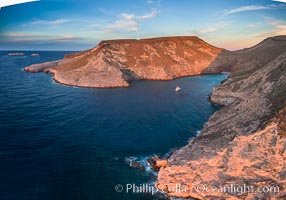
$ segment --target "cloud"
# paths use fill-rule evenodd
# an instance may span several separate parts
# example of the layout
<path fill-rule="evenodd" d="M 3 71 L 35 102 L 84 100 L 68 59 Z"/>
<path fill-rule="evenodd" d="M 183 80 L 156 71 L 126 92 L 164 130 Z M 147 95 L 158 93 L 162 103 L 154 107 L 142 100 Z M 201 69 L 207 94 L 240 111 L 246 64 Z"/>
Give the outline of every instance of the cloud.
<path fill-rule="evenodd" d="M 265 10 L 276 9 L 286 6 L 282 4 L 280 5 L 268 5 L 264 6 L 260 5 L 254 5 L 244 6 L 230 10 L 224 11 L 226 12 L 222 15 L 224 16 L 237 13 L 242 12 L 250 11 Z"/>
<path fill-rule="evenodd" d="M 253 29 L 258 27 L 261 23 L 259 21 L 258 23 L 252 24 L 248 24 L 247 27 L 249 28 L 253 28 Z"/>
<path fill-rule="evenodd" d="M 99 23 L 95 23 L 88 26 L 91 28 L 97 27 L 101 27 L 103 25 Z"/>
<path fill-rule="evenodd" d="M 136 19 L 135 15 L 126 13 L 122 13 L 115 22 L 116 23 L 110 24 L 108 24 L 105 29 L 105 32 L 110 32 L 115 30 L 126 29 L 126 30 L 131 32 L 138 31 L 139 27 L 139 24 L 137 20 Z"/>
<path fill-rule="evenodd" d="M 156 4 L 154 3 L 160 4 L 162 0 L 147 0 L 145 1 L 149 4 Z"/>
<path fill-rule="evenodd" d="M 115 22 L 111 24 L 107 24 L 103 31 L 104 32 L 121 31 L 136 32 L 139 30 L 140 22 L 141 21 L 145 21 L 143 20 L 154 18 L 159 12 L 158 10 L 154 9 L 153 8 L 151 12 L 141 16 L 138 16 L 134 14 L 125 13 L 121 13 L 118 17 L 118 18 Z"/>
<path fill-rule="evenodd" d="M 53 36 L 46 34 L 26 33 L 22 33 L 18 32 L 20 33 L 8 33 L 0 34 L 0 38 L 3 37 L 5 38 L 2 38 L 6 41 L 23 43 L 24 42 L 43 42 L 45 41 L 56 42 L 75 41 L 83 39 L 83 38 L 72 35 L 66 35 L 60 36 L 62 35 L 54 36 Z"/>
<path fill-rule="evenodd" d="M 219 29 L 220 28 L 212 27 L 210 28 L 209 28 L 198 31 L 200 34 L 203 34 L 217 32 Z"/>
<path fill-rule="evenodd" d="M 54 20 L 37 20 L 30 22 L 30 24 L 34 24 L 47 25 L 60 25 L 66 23 L 70 21 L 69 19 L 58 19 Z"/>
<path fill-rule="evenodd" d="M 40 1 L 38 0 L 1 0 L 0 5 L 0 10 L 2 6 L 3 7 L 10 6 L 14 5 L 26 3 L 31 2 Z"/>
<path fill-rule="evenodd" d="M 155 9 L 152 9 L 151 13 L 146 14 L 146 15 L 136 17 L 140 20 L 142 20 L 154 18 L 158 13 L 159 15 L 159 11 Z"/>
<path fill-rule="evenodd" d="M 21 40 L 12 41 L 15 43 L 27 43 L 34 42 L 34 40 L 32 39 L 19 39 Z"/>
<path fill-rule="evenodd" d="M 286 3 L 286 0 L 272 0 L 278 2 Z"/>
<path fill-rule="evenodd" d="M 196 30 L 192 31 L 192 34 L 194 34 L 198 36 L 211 33 L 217 32 L 221 30 L 227 26 L 227 24 L 223 23 L 219 23 L 221 24 L 217 24 L 217 25 L 212 27 L 208 27 L 204 29 Z"/>
<path fill-rule="evenodd" d="M 11 33 L 6 33 L 0 34 L 0 37 L 9 37 L 13 38 L 13 37 L 17 38 L 24 37 L 40 37 L 44 36 L 43 34 L 31 33 L 25 33 L 17 32 L 13 32 Z"/>
<path fill-rule="evenodd" d="M 253 35 L 252 36 L 256 38 L 264 39 L 268 37 L 271 37 L 281 35 L 286 35 L 286 22 L 284 21 L 273 20 L 269 20 L 267 24 L 271 26 L 271 30 L 269 31 L 264 32 Z"/>
<path fill-rule="evenodd" d="M 250 24 L 246 26 L 249 28 L 257 28 L 257 24 Z"/>
<path fill-rule="evenodd" d="M 103 8 L 97 8 L 98 10 L 104 14 L 109 15 L 113 15 L 115 14 L 111 11 Z"/>
<path fill-rule="evenodd" d="M 51 39 L 48 41 L 60 41 L 58 42 L 63 41 L 78 40 L 80 40 L 83 38 L 79 37 L 78 37 L 70 35 L 64 35 L 64 36 L 56 38 Z"/>

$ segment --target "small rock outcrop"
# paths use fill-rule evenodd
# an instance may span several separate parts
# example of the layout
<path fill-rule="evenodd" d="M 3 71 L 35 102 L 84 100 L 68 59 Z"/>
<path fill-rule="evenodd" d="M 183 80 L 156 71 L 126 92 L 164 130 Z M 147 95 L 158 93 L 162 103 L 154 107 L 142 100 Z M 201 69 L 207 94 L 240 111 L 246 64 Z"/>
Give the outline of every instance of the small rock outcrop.
<path fill-rule="evenodd" d="M 157 156 L 152 156 L 152 157 L 147 160 L 147 161 L 154 171 L 155 170 L 160 170 L 158 169 L 162 168 L 166 167 L 168 163 L 166 159 L 163 159 Z"/>

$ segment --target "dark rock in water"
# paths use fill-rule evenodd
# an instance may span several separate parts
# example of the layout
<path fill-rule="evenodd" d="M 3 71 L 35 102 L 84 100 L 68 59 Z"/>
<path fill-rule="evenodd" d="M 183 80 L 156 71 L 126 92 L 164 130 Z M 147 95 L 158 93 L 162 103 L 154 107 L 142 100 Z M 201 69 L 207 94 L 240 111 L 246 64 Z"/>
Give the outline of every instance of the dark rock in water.
<path fill-rule="evenodd" d="M 159 170 L 157 169 L 156 169 L 155 164 L 156 160 L 154 159 L 159 158 L 154 156 L 148 159 L 147 160 L 147 161 L 150 165 L 153 170 Z"/>
<path fill-rule="evenodd" d="M 8 53 L 8 56 L 25 56 L 25 54 L 23 53 Z"/>
<path fill-rule="evenodd" d="M 140 163 L 136 161 L 130 161 L 130 166 L 131 166 L 143 171 L 144 170 L 145 170 L 144 164 L 143 166 L 141 163 Z"/>

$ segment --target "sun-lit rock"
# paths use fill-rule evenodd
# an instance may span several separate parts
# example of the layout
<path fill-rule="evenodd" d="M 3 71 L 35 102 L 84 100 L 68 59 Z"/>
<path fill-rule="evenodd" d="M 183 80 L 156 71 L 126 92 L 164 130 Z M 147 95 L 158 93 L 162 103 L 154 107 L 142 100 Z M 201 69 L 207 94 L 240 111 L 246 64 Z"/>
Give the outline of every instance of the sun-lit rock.
<path fill-rule="evenodd" d="M 282 200 L 286 199 L 286 192 L 285 188 L 286 180 L 286 99 L 286 36 L 267 39 L 254 47 L 240 51 L 241 61 L 243 67 L 231 74 L 229 79 L 214 89 L 210 99 L 215 103 L 226 106 L 210 117 L 200 134 L 184 147 L 174 152 L 168 160 L 168 166 L 159 170 L 157 187 L 167 192 L 168 196 L 195 198 L 203 200 L 220 199 L 240 200 L 269 199 Z M 231 191 L 231 185 L 237 185 L 234 187 L 253 187 L 253 191 L 244 190 L 244 193 Z M 261 192 L 256 189 L 264 187 L 273 192 Z M 181 186 L 181 190 L 173 190 L 176 184 Z"/>
<path fill-rule="evenodd" d="M 226 68 L 229 61 L 226 59 L 231 52 L 213 46 L 194 36 L 188 37 L 170 37 L 135 40 L 112 40 L 100 42 L 97 47 L 86 51 L 66 55 L 64 59 L 59 61 L 40 64 L 36 64 L 23 68 L 29 72 L 44 72 L 53 73 L 55 81 L 68 85 L 83 87 L 128 87 L 132 81 L 143 79 L 154 80 L 171 80 L 179 77 L 211 73 L 218 73 L 229 70 Z"/>

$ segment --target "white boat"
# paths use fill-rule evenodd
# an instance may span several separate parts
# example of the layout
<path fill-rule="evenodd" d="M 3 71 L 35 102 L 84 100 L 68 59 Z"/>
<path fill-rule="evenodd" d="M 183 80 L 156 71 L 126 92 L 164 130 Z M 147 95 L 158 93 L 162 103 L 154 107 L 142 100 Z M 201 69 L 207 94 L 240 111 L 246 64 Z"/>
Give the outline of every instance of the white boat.
<path fill-rule="evenodd" d="M 180 91 L 181 89 L 178 85 L 175 89 L 176 92 Z"/>
<path fill-rule="evenodd" d="M 36 57 L 40 55 L 36 53 L 34 53 L 30 55 L 33 57 Z"/>

